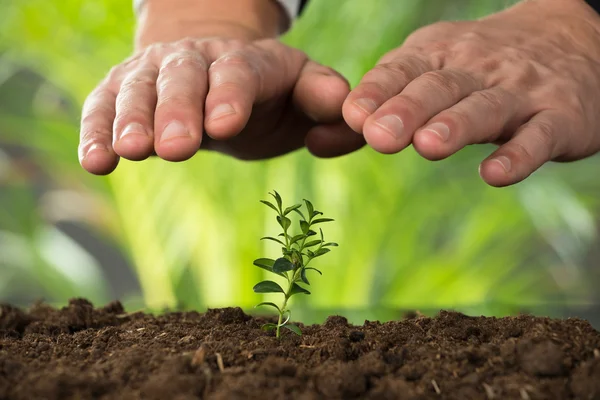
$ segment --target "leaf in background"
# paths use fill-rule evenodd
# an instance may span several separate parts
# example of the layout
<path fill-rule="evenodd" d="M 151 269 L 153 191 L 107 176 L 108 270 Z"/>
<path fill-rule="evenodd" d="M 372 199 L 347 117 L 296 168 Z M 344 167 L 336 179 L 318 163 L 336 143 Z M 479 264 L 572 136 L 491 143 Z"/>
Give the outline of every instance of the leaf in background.
<path fill-rule="evenodd" d="M 294 268 L 293 264 L 287 259 L 285 258 L 279 258 L 274 262 L 273 267 L 273 271 L 277 273 L 282 273 L 293 270 Z"/>
<path fill-rule="evenodd" d="M 297 294 L 305 294 L 310 295 L 311 293 L 311 292 L 302 287 L 295 283 L 294 283 L 290 292 L 290 296 Z"/>
<path fill-rule="evenodd" d="M 271 203 L 271 202 L 264 200 L 260 200 L 260 202 L 266 205 L 271 208 L 277 212 L 279 212 L 279 211 L 276 206 Z"/>
<path fill-rule="evenodd" d="M 285 242 L 284 244 L 282 241 L 272 237 L 262 237 L 261 240 L 268 240 L 273 241 L 282 245 L 283 246 L 285 246 Z"/>
<path fill-rule="evenodd" d="M 273 193 L 271 194 L 275 199 L 280 210 L 281 208 L 282 210 L 282 199 L 278 192 L 277 191 L 273 191 Z"/>
<path fill-rule="evenodd" d="M 289 218 L 285 217 L 277 216 L 277 220 L 280 225 L 284 230 L 285 231 L 289 228 L 291 224 L 291 220 Z"/>
<path fill-rule="evenodd" d="M 303 335 L 299 327 L 293 324 L 285 324 L 287 325 L 283 325 L 283 328 L 287 329 L 299 336 Z"/>
<path fill-rule="evenodd" d="M 281 287 L 280 285 L 275 282 L 267 280 L 265 281 L 259 282 L 259 283 L 255 285 L 253 289 L 255 293 L 284 293 L 284 291 Z"/>
<path fill-rule="evenodd" d="M 314 225 L 315 224 L 329 222 L 334 221 L 334 219 L 328 218 L 322 218 L 314 220 L 310 223 Z"/>
<path fill-rule="evenodd" d="M 269 306 L 274 308 L 279 312 L 281 313 L 281 311 L 279 307 L 275 304 L 271 302 L 262 302 L 258 304 L 255 307 L 265 306 Z"/>
<path fill-rule="evenodd" d="M 298 209 L 303 205 L 300 204 L 295 204 L 295 205 L 288 207 L 284 210 L 284 215 L 286 215 L 293 211 L 297 210 Z"/>
<path fill-rule="evenodd" d="M 304 202 L 306 206 L 308 216 L 309 215 L 312 219 L 314 212 L 314 208 L 312 204 L 309 200 L 304 199 Z"/>

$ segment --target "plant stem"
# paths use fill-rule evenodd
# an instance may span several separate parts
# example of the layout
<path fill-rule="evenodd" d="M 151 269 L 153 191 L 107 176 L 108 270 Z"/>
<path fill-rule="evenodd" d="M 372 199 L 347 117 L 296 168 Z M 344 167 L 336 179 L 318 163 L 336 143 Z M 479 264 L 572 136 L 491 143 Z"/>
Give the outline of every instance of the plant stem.
<path fill-rule="evenodd" d="M 286 311 L 287 301 L 288 303 L 289 297 L 289 292 L 291 291 L 292 283 L 290 283 L 288 290 L 285 295 L 284 301 L 282 306 L 281 309 L 281 314 L 280 312 L 276 331 L 276 338 L 280 338 L 280 329 L 283 317 L 283 315 Z"/>
<path fill-rule="evenodd" d="M 300 269 L 296 269 L 298 270 L 293 271 L 293 275 L 289 281 L 289 285 L 287 290 L 284 296 L 284 301 L 280 310 L 276 331 L 276 338 L 280 338 L 280 329 L 283 317 L 286 311 L 287 303 L 291 295 L 292 288 L 294 284 L 298 279 L 297 274 Z"/>

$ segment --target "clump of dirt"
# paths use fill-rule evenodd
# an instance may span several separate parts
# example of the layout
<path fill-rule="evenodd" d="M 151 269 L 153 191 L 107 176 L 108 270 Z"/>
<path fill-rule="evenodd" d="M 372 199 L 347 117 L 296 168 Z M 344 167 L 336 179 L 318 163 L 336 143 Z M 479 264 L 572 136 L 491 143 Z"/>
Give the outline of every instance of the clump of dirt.
<path fill-rule="evenodd" d="M 498 318 L 472 317 L 453 312 L 442 312 L 434 318 L 415 315 L 404 320 L 383 323 L 367 321 L 361 326 L 352 326 L 344 317 L 332 316 L 322 325 L 302 326 L 303 337 L 289 333 L 281 341 L 259 329 L 266 319 L 248 316 L 239 308 L 211 309 L 204 313 L 178 312 L 157 316 L 141 313 L 126 314 L 119 302 L 98 309 L 84 299 L 74 299 L 63 309 L 54 309 L 41 303 L 26 311 L 6 305 L 0 308 L 0 399 L 229 399 L 449 399 L 567 399 L 600 400 L 600 333 L 584 320 L 574 319 L 558 320 L 529 316 Z"/>

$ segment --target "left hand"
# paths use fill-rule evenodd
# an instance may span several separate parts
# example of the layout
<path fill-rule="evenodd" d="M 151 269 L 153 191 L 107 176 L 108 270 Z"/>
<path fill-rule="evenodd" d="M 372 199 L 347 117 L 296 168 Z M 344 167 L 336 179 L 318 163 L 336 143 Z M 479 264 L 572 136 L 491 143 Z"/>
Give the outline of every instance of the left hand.
<path fill-rule="evenodd" d="M 480 175 L 489 185 L 501 187 L 520 182 L 548 161 L 573 161 L 592 155 L 600 150 L 600 17 L 582 0 L 527 0 L 501 12 L 476 21 L 437 23 L 414 32 L 402 46 L 386 54 L 349 95 L 343 106 L 344 119 L 356 131 L 363 134 L 369 146 L 382 153 L 397 153 L 412 143 L 417 152 L 429 160 L 444 159 L 470 144 L 495 143 L 501 146 L 480 164 Z"/>

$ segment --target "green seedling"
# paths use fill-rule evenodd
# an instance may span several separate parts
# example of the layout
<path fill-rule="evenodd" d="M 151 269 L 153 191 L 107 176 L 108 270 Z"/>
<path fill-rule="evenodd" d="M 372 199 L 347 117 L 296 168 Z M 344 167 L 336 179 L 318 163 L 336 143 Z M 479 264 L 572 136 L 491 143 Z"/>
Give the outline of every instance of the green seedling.
<path fill-rule="evenodd" d="M 280 328 L 285 328 L 298 335 L 302 335 L 299 327 L 289 323 L 291 314 L 287 304 L 292 295 L 301 294 L 311 295 L 309 291 L 300 284 L 310 285 L 307 275 L 307 271 L 312 270 L 322 275 L 321 271 L 309 265 L 312 260 L 329 252 L 331 247 L 338 246 L 335 242 L 325 242 L 322 229 L 319 229 L 320 238 L 316 239 L 317 233 L 312 229 L 315 225 L 333 221 L 333 219 L 318 217 L 324 214 L 314 209 L 310 201 L 304 199 L 305 213 L 301 210 L 303 204 L 296 204 L 284 209 L 281 196 L 275 191 L 269 194 L 275 199 L 275 204 L 266 200 L 260 201 L 277 213 L 276 219 L 283 231 L 276 237 L 264 237 L 260 240 L 270 240 L 281 245 L 282 256 L 276 259 L 260 258 L 254 261 L 254 265 L 286 279 L 288 287 L 284 290 L 277 282 L 269 280 L 262 281 L 255 285 L 253 289 L 255 293 L 280 293 L 284 296 L 282 304 L 279 306 L 271 302 L 262 302 L 255 307 L 264 306 L 275 308 L 279 316 L 277 324 L 268 323 L 261 327 L 266 331 L 276 330 L 276 338 L 280 338 Z M 289 232 L 293 221 L 288 217 L 292 212 L 299 216 L 298 224 L 301 233 L 293 235 Z"/>

